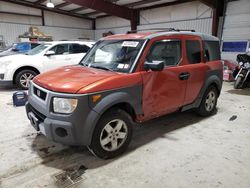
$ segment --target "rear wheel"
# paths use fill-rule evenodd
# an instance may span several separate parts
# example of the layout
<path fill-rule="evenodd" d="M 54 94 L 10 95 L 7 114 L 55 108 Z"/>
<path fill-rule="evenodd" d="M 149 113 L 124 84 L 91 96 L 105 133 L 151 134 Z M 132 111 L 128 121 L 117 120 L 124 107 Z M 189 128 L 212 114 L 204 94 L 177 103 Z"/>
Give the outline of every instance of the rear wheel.
<path fill-rule="evenodd" d="M 215 112 L 217 103 L 218 96 L 218 92 L 217 90 L 214 86 L 210 86 L 206 91 L 205 94 L 204 94 L 200 105 L 196 110 L 197 113 L 202 116 L 207 116 L 211 115 Z"/>
<path fill-rule="evenodd" d="M 243 82 L 242 84 L 243 80 L 243 77 L 239 76 L 238 77 L 235 82 L 234 85 L 235 90 L 236 89 L 240 89 L 243 88 Z"/>
<path fill-rule="evenodd" d="M 131 140 L 132 136 L 132 121 L 130 115 L 128 114 L 124 111 L 120 109 L 114 109 L 104 114 L 99 121 L 94 131 L 92 139 L 91 144 L 88 149 L 96 156 L 104 159 L 113 158 L 123 153 L 127 148 Z"/>
<path fill-rule="evenodd" d="M 28 89 L 29 85 L 29 82 L 38 74 L 35 71 L 31 70 L 23 70 L 19 72 L 16 76 L 15 83 L 16 81 L 17 86 L 21 88 L 22 89 Z"/>

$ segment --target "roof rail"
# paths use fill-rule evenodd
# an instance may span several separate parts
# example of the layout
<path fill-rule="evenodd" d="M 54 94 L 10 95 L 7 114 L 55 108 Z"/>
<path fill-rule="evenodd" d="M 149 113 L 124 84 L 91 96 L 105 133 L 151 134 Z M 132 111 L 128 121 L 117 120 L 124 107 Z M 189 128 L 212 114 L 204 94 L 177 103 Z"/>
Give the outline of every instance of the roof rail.
<path fill-rule="evenodd" d="M 128 31 L 127 34 L 136 33 L 140 31 L 144 31 L 157 30 L 159 32 L 176 31 L 178 32 L 185 31 L 195 32 L 195 30 L 191 29 L 192 30 L 188 29 L 182 29 L 168 28 L 150 28 L 148 29 L 134 30 Z"/>

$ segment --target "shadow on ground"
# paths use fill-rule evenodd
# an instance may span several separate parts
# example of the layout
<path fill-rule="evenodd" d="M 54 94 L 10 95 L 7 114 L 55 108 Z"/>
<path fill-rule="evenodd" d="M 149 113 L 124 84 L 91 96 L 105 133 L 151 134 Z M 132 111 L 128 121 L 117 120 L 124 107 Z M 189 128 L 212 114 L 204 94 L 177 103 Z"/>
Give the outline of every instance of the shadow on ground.
<path fill-rule="evenodd" d="M 243 95 L 250 96 L 250 88 L 246 88 L 242 89 L 236 89 L 228 90 L 227 92 L 232 94 Z"/>
<path fill-rule="evenodd" d="M 15 86 L 10 86 L 6 87 L 0 86 L 0 92 L 9 92 L 13 91 L 22 90 L 17 87 Z"/>
<path fill-rule="evenodd" d="M 100 167 L 112 162 L 117 159 L 103 160 L 93 156 L 86 147 L 68 147 L 48 141 L 43 135 L 38 134 L 34 140 L 33 139 L 32 150 L 38 153 L 38 154 L 42 159 L 42 164 L 59 169 L 65 171 L 73 166 L 83 167 L 87 169 L 91 169 Z M 178 141 L 178 139 L 171 136 L 171 132 L 177 129 L 183 128 L 199 122 L 205 119 L 204 117 L 198 117 L 195 113 L 191 112 L 186 112 L 182 113 L 176 113 L 158 118 L 147 122 L 137 126 L 135 126 L 134 131 L 133 138 L 130 145 L 128 150 L 121 157 L 126 155 L 138 148 L 158 138 L 162 137 L 166 139 L 170 139 L 172 141 Z"/>

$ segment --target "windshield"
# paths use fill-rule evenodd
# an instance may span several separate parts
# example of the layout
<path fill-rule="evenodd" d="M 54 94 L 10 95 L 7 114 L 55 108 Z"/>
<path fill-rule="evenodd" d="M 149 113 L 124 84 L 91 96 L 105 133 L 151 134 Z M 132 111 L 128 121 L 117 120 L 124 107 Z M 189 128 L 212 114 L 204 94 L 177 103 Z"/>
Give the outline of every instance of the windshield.
<path fill-rule="evenodd" d="M 81 64 L 85 66 L 102 69 L 106 70 L 119 72 L 128 73 L 135 62 L 135 60 L 145 40 L 102 40 L 104 41 L 99 41 L 90 51 L 87 55 L 80 63 Z"/>
<path fill-rule="evenodd" d="M 51 45 L 48 44 L 40 44 L 40 45 L 34 48 L 25 54 L 30 55 L 34 55 L 38 54 L 44 50 L 49 46 Z"/>

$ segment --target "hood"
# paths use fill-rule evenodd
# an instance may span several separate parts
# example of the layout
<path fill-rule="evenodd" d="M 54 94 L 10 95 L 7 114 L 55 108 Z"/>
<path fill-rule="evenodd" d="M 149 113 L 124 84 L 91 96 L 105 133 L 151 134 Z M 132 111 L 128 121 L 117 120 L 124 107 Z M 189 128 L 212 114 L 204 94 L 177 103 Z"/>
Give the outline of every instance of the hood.
<path fill-rule="evenodd" d="M 68 66 L 59 68 L 39 75 L 34 78 L 33 81 L 36 84 L 42 87 L 52 91 L 66 93 L 77 93 L 80 89 L 100 80 L 118 75 L 118 74 L 119 73 L 102 70 L 91 68 L 89 68 L 79 65 L 75 66 Z"/>
<path fill-rule="evenodd" d="M 2 51 L 4 52 L 0 52 L 0 57 L 2 57 L 12 55 L 17 54 L 17 52 L 11 51 Z"/>
<path fill-rule="evenodd" d="M 14 53 L 16 54 L 9 54 L 2 57 L 1 56 L 0 54 L 1 59 L 0 57 L 0 62 L 3 61 L 12 61 L 10 62 L 16 61 L 20 62 L 20 60 L 22 61 L 26 61 L 32 58 L 28 55 L 22 54 L 18 54 Z"/>

